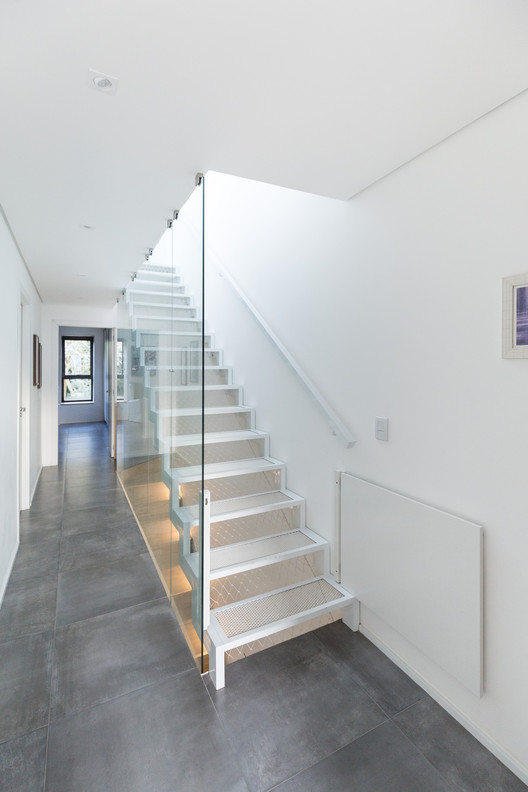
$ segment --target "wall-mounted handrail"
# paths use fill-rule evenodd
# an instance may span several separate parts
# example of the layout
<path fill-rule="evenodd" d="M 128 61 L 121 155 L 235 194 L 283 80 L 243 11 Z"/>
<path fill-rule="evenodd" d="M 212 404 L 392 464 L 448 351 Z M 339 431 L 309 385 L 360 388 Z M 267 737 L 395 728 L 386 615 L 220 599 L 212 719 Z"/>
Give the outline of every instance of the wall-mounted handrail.
<path fill-rule="evenodd" d="M 215 265 L 222 276 L 230 285 L 276 348 L 304 386 L 311 398 L 324 414 L 334 434 L 342 439 L 347 447 L 352 447 L 357 441 L 350 430 L 337 414 L 322 394 L 274 332 L 259 312 L 244 293 L 214 251 L 206 243 L 206 257 L 214 260 Z M 200 233 L 190 220 L 186 218 L 187 225 L 196 233 Z"/>

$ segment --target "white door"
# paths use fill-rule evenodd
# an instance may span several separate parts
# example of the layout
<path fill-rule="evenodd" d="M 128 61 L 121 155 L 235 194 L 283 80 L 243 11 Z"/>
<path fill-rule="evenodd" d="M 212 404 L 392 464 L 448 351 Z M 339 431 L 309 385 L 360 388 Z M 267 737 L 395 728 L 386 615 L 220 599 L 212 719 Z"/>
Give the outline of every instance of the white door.
<path fill-rule="evenodd" d="M 30 391 L 30 368 L 32 364 L 32 358 L 29 329 L 29 307 L 23 295 L 21 297 L 19 307 L 18 354 L 19 358 L 18 373 L 18 405 L 19 427 L 18 458 L 18 480 L 19 510 L 29 509 L 30 504 L 30 450 L 29 423 L 30 417 L 29 413 Z"/>

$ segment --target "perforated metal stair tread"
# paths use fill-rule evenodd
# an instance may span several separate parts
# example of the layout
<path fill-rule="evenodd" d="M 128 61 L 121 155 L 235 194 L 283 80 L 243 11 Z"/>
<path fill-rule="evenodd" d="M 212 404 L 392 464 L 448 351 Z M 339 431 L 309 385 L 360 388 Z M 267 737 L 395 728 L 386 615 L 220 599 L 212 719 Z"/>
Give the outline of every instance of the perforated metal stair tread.
<path fill-rule="evenodd" d="M 201 392 L 202 388 L 201 384 L 195 384 L 197 385 L 153 386 L 149 390 L 164 392 L 181 392 L 185 393 L 192 392 Z M 241 386 L 230 384 L 229 385 L 223 384 L 217 384 L 215 385 L 205 385 L 203 390 L 214 392 L 214 391 L 229 390 L 241 391 Z"/>
<path fill-rule="evenodd" d="M 282 623 L 292 620 L 299 624 L 299 617 L 306 615 L 307 619 L 312 617 L 318 608 L 327 608 L 330 603 L 335 603 L 337 608 L 351 600 L 342 589 L 334 584 L 325 576 L 313 580 L 224 607 L 218 608 L 211 612 L 227 640 L 237 638 L 265 628 L 274 631 L 281 628 Z"/>
<path fill-rule="evenodd" d="M 245 413 L 253 411 L 253 407 L 248 407 L 243 404 L 231 404 L 226 407 L 206 407 L 204 411 L 206 415 L 215 415 L 218 413 L 238 413 L 243 412 Z M 152 410 L 157 415 L 169 416 L 188 415 L 201 415 L 203 411 L 198 407 L 183 407 L 178 410 L 177 408 L 173 409 L 169 407 L 162 410 Z"/>
<path fill-rule="evenodd" d="M 272 470 L 278 467 L 284 467 L 284 463 L 270 457 L 259 457 L 225 462 L 219 462 L 207 464 L 204 467 L 205 478 L 220 477 Z M 181 483 L 201 479 L 202 471 L 202 465 L 197 465 L 184 468 L 173 469 L 173 473 Z"/>
<path fill-rule="evenodd" d="M 267 506 L 292 505 L 296 500 L 303 501 L 300 497 L 288 494 L 283 489 L 270 492 L 230 499 L 223 501 L 213 501 L 211 504 L 211 519 L 224 519 L 228 516 L 234 516 L 253 513 L 254 510 Z M 186 506 L 188 512 L 194 520 L 198 520 L 198 506 L 194 505 Z"/>
<path fill-rule="evenodd" d="M 211 432 L 204 436 L 204 443 L 207 445 L 222 442 L 236 442 L 242 440 L 253 440 L 267 437 L 267 433 L 259 430 L 238 430 L 234 429 L 223 432 Z M 202 434 L 194 434 L 183 436 L 170 436 L 163 439 L 159 444 L 168 449 L 185 445 L 202 444 Z"/>
<path fill-rule="evenodd" d="M 291 531 L 216 548 L 211 550 L 211 572 L 228 569 L 266 558 L 287 554 L 293 551 L 301 551 L 311 552 L 324 546 L 324 541 L 318 542 L 302 530 Z"/>

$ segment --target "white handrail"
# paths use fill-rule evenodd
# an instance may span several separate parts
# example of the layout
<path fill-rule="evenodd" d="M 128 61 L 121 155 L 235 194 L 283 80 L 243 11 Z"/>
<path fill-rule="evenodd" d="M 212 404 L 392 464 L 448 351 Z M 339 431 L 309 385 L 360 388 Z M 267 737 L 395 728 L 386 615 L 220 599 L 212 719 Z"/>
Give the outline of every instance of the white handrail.
<path fill-rule="evenodd" d="M 230 285 L 261 327 L 309 393 L 313 400 L 325 415 L 333 433 L 341 438 L 347 447 L 351 447 L 357 442 L 352 433 L 330 405 L 323 395 L 297 362 L 244 293 L 220 260 L 217 254 L 206 243 L 206 258 L 212 258 L 218 270 L 222 276 Z M 196 234 L 200 233 L 192 222 L 186 217 L 186 223 Z"/>

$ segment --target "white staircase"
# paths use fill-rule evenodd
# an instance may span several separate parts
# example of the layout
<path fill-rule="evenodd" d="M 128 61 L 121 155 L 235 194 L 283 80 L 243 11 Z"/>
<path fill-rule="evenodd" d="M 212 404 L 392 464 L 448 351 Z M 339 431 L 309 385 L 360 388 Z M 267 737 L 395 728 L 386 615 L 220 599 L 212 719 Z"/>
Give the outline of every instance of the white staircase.
<path fill-rule="evenodd" d="M 305 526 L 305 500 L 287 489 L 285 464 L 269 455 L 269 436 L 255 428 L 255 409 L 243 404 L 242 388 L 233 384 L 231 368 L 223 366 L 221 350 L 215 348 L 213 335 L 205 335 L 205 390 L 204 481 L 202 486 L 202 367 L 202 325 L 181 277 L 166 269 L 146 265 L 126 291 L 149 417 L 154 427 L 154 441 L 162 461 L 162 479 L 171 491 L 170 517 L 179 534 L 179 563 L 192 588 L 193 623 L 199 634 L 200 610 L 204 604 L 205 643 L 209 654 L 210 674 L 217 689 L 225 685 L 225 659 L 229 662 L 337 618 L 354 610 L 356 600 L 329 576 L 329 549 L 328 542 Z M 202 603 L 199 582 L 202 574 L 199 549 L 199 504 L 202 487 L 207 493 L 204 572 L 206 602 Z"/>

